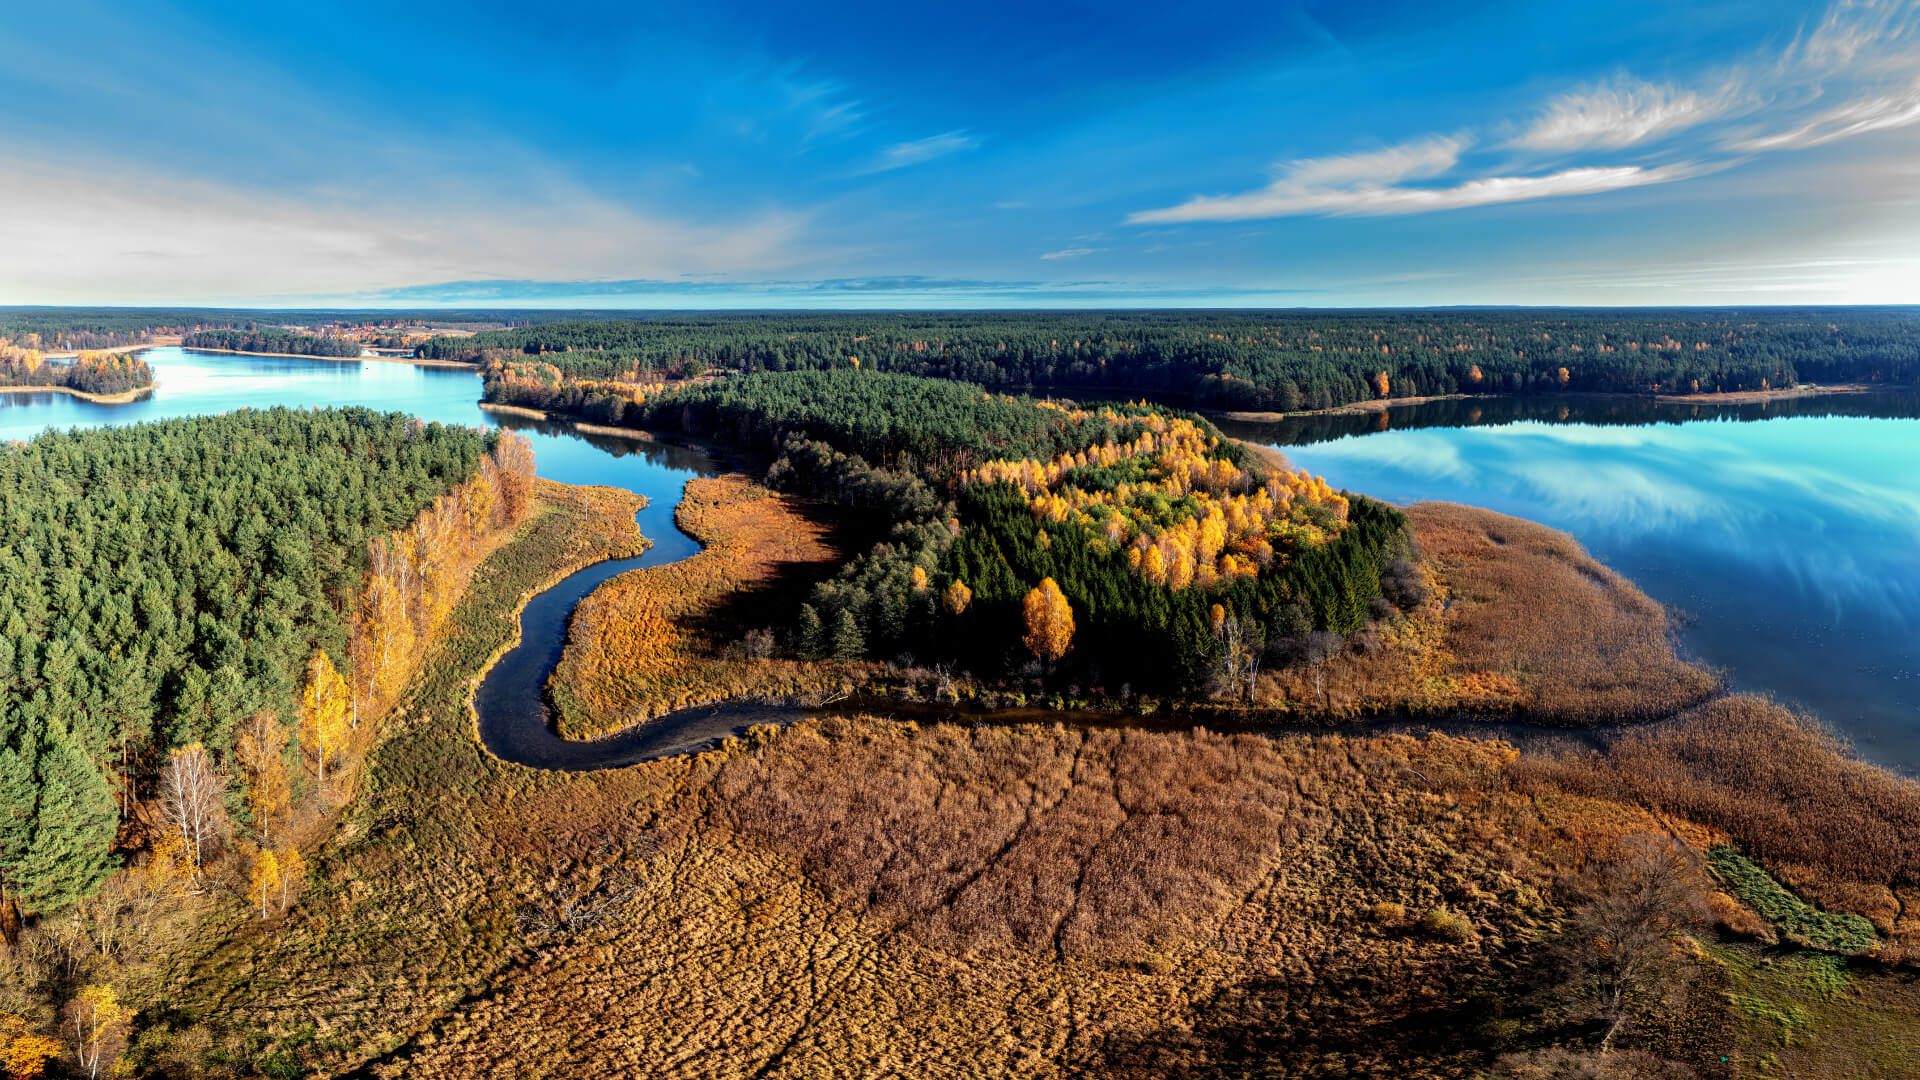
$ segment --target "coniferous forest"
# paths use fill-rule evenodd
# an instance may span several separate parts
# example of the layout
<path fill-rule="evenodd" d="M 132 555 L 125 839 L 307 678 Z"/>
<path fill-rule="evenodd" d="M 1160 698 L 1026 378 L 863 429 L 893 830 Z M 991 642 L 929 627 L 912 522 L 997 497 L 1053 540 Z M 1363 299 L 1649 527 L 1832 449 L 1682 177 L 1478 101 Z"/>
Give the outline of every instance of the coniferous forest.
<path fill-rule="evenodd" d="M 111 848 L 125 807 L 146 796 L 169 752 L 198 744 L 216 764 L 232 761 L 243 724 L 258 713 L 296 718 L 310 660 L 318 653 L 349 667 L 349 616 L 359 596 L 374 540 L 405 525 L 474 471 L 497 437 L 364 409 L 313 412 L 278 409 L 46 435 L 0 450 L 0 498 L 7 541 L 0 545 L 0 889 L 25 913 L 56 911 L 89 894 L 116 864 Z"/>
<path fill-rule="evenodd" d="M 361 345 L 357 340 L 295 332 L 265 327 L 248 330 L 202 330 L 183 335 L 183 347 L 258 353 L 307 355 L 345 358 L 361 356 Z"/>
<path fill-rule="evenodd" d="M 1296 311 L 1290 312 L 914 313 L 720 315 L 554 322 L 425 342 L 422 355 L 494 366 L 534 356 L 552 372 L 521 368 L 513 402 L 537 405 L 543 381 L 550 407 L 566 407 L 564 380 L 644 380 L 694 377 L 710 371 L 777 371 L 848 367 L 956 379 L 995 388 L 1119 395 L 1146 393 L 1186 396 L 1199 405 L 1292 411 L 1377 399 L 1465 393 L 1599 392 L 1641 394 L 1763 390 L 1808 382 L 1864 381 L 1903 384 L 1920 379 L 1920 326 L 1896 309 L 1833 309 Z"/>

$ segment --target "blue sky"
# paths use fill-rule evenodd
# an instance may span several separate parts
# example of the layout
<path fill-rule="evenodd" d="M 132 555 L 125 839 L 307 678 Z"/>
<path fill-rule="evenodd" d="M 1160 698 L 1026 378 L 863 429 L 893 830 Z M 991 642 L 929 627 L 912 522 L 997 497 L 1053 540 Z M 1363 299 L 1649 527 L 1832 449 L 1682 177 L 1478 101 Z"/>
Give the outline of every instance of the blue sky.
<path fill-rule="evenodd" d="M 285 4 L 66 1 L 22 6 L 1 22 L 0 302 L 671 307 L 1295 306 L 1458 304 L 1726 304 L 1920 301 L 1920 12 L 1914 3 L 1415 3 L 759 4 L 719 0 L 671 8 L 599 1 Z"/>

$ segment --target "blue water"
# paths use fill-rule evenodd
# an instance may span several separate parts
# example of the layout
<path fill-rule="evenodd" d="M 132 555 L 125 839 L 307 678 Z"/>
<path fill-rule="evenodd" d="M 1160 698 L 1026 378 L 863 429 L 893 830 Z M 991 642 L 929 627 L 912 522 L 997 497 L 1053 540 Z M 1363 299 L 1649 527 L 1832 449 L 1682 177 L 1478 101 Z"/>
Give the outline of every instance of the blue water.
<path fill-rule="evenodd" d="M 1843 412 L 1880 411 L 1889 415 L 1800 415 L 1744 420 L 1765 410 L 1730 410 L 1716 418 L 1670 422 L 1686 414 L 1648 413 L 1648 423 L 1625 424 L 1619 406 L 1595 407 L 1607 424 L 1581 422 L 1580 406 L 1531 409 L 1546 418 L 1483 424 L 1478 409 L 1413 407 L 1355 427 L 1387 427 L 1364 434 L 1268 429 L 1264 434 L 1298 465 L 1325 476 L 1331 483 L 1403 504 L 1424 499 L 1457 501 L 1535 520 L 1574 534 L 1594 555 L 1685 616 L 1683 643 L 1693 655 L 1727 672 L 1737 688 L 1766 692 L 1815 714 L 1870 758 L 1911 771 L 1920 766 L 1920 428 L 1914 396 L 1889 395 L 1878 403 L 1829 399 Z M 1787 410 L 1819 411 L 1817 402 Z M 1478 426 L 1417 426 L 1467 422 Z"/>

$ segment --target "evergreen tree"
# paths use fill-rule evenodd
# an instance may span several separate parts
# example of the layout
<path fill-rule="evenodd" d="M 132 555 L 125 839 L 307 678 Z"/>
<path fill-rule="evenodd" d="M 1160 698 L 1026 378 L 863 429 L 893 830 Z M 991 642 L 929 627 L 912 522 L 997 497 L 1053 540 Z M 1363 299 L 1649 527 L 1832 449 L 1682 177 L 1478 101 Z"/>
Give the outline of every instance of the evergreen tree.
<path fill-rule="evenodd" d="M 35 771 L 37 799 L 25 851 L 12 865 L 20 907 L 29 914 L 59 910 L 92 893 L 114 868 L 115 860 L 109 851 L 119 817 L 110 785 L 74 745 L 63 726 L 50 726 L 42 740 Z"/>
<path fill-rule="evenodd" d="M 857 621 L 851 610 L 842 609 L 837 615 L 832 633 L 830 645 L 831 657 L 840 660 L 851 660 L 860 658 L 866 652 L 866 643 Z"/>

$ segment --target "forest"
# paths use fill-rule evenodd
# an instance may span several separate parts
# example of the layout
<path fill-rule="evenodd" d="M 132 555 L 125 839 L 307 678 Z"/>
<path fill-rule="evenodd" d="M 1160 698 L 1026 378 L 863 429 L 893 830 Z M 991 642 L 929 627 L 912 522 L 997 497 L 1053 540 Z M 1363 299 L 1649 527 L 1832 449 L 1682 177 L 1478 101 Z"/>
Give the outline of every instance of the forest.
<path fill-rule="evenodd" d="M 194 802 L 205 814 L 267 826 L 263 818 L 307 775 L 298 763 L 311 755 L 323 780 L 342 730 L 404 677 L 398 663 L 460 584 L 445 573 L 467 538 L 515 519 L 533 468 L 523 440 L 358 408 L 328 411 L 276 409 L 93 430 L 54 431 L 0 451 L 0 505 L 9 542 L 0 548 L 0 928 L 12 928 L 14 915 L 54 913 L 90 895 L 112 870 L 127 839 L 164 835 L 171 823 L 192 840 L 194 867 L 217 836 L 176 820 L 185 769 L 219 795 Z"/>
<path fill-rule="evenodd" d="M 873 658 L 955 663 L 985 676 L 1044 671 L 1097 685 L 1169 692 L 1195 692 L 1209 679 L 1249 680 L 1269 639 L 1280 649 L 1297 648 L 1314 633 L 1350 636 L 1374 613 L 1384 570 L 1407 550 L 1402 516 L 1382 503 L 1330 490 L 1321 480 L 1267 466 L 1198 417 L 1140 404 L 1087 408 L 988 393 L 952 381 L 846 370 L 755 375 L 683 385 L 633 404 L 630 419 L 654 431 L 681 431 L 779 455 L 768 473 L 769 486 L 825 502 L 862 521 L 878 541 L 814 590 L 789 635 L 801 658 Z"/>
<path fill-rule="evenodd" d="M 188 348 L 216 349 L 240 352 L 305 355 L 345 358 L 360 357 L 362 347 L 359 341 L 348 338 L 297 332 L 277 328 L 262 327 L 246 330 L 200 330 L 183 335 L 182 346 Z"/>
<path fill-rule="evenodd" d="M 137 354 L 84 351 L 71 361 L 47 361 L 38 349 L 0 343 L 0 386 L 31 386 L 64 387 L 90 394 L 111 395 L 153 385 L 153 377 L 149 365 Z"/>
<path fill-rule="evenodd" d="M 1812 382 L 1860 381 L 1906 385 L 1920 378 L 1920 320 L 1906 309 L 1573 309 L 1221 312 L 727 314 L 552 322 L 426 342 L 422 355 L 492 366 L 532 356 L 566 379 L 638 382 L 697 377 L 710 371 L 781 371 L 852 367 L 960 380 L 998 389 L 1182 396 L 1204 406 L 1292 411 L 1370 400 L 1464 393 L 1604 392 L 1633 394 L 1753 391 Z"/>

